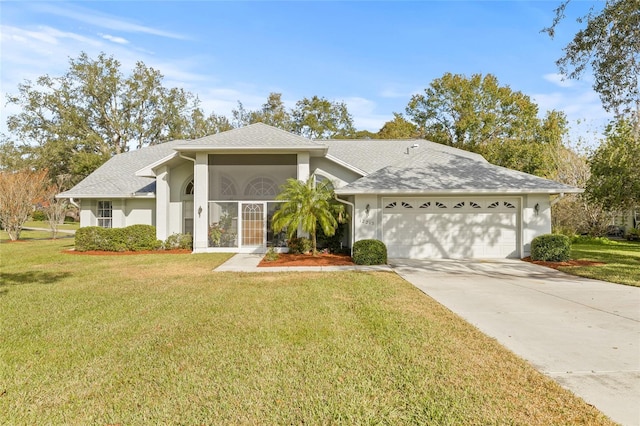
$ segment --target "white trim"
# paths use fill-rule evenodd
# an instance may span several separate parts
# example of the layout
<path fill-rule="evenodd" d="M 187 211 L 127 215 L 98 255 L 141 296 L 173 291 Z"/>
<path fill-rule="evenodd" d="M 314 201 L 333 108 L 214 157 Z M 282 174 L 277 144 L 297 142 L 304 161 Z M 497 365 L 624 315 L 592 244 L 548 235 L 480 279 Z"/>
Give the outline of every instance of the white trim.
<path fill-rule="evenodd" d="M 330 154 L 325 154 L 325 158 L 339 165 L 364 177 L 368 175 L 366 172 L 341 160 L 334 156 Z"/>
<path fill-rule="evenodd" d="M 179 156 L 177 152 L 174 152 L 161 159 L 142 168 L 135 172 L 135 176 L 142 177 L 148 177 L 152 178 L 156 177 L 156 173 L 153 170 L 163 165 L 173 159 Z"/>
<path fill-rule="evenodd" d="M 498 195 L 524 195 L 541 194 L 580 193 L 584 192 L 584 189 L 576 188 L 550 189 L 546 188 L 518 189 L 453 189 L 431 190 L 420 189 L 410 190 L 396 189 L 398 190 L 388 189 L 369 189 L 349 190 L 349 188 L 335 189 L 336 194 L 343 195 L 365 195 L 396 196 L 409 195 L 416 196 L 420 195 L 427 196 L 464 195 L 478 194 L 487 195 L 495 194 Z"/>

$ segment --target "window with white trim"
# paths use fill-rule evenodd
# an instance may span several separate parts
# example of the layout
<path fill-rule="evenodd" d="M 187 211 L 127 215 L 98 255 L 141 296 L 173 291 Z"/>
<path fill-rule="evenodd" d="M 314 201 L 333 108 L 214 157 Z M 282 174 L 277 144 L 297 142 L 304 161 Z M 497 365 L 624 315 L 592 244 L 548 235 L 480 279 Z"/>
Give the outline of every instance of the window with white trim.
<path fill-rule="evenodd" d="M 105 228 L 112 228 L 112 201 L 97 201 L 97 215 L 96 213 L 97 220 L 97 226 Z"/>

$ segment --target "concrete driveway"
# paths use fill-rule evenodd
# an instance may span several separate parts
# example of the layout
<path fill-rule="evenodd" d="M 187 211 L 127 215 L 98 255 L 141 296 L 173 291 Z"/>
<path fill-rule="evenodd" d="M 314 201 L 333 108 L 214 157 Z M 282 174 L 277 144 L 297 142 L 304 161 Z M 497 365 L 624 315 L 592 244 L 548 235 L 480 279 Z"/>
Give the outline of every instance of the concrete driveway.
<path fill-rule="evenodd" d="M 517 260 L 475 261 L 392 259 L 389 263 L 398 274 L 430 296 L 530 363 L 539 370 L 599 409 L 613 420 L 624 425 L 640 425 L 640 288 L 620 285 L 576 277 L 551 269 Z"/>

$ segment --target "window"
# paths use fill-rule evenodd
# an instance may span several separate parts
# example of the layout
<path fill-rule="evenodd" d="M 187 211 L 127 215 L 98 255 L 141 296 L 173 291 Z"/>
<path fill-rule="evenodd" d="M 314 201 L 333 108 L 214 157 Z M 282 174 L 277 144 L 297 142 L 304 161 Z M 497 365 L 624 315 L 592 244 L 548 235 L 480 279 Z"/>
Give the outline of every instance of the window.
<path fill-rule="evenodd" d="M 112 201 L 98 201 L 97 208 L 97 226 L 105 228 L 112 228 Z"/>
<path fill-rule="evenodd" d="M 258 197 L 275 197 L 277 193 L 277 185 L 269 178 L 264 177 L 260 177 L 253 180 L 246 186 L 245 191 L 245 196 Z"/>
<path fill-rule="evenodd" d="M 392 202 L 390 203 L 384 207 L 386 208 L 384 209 L 391 209 L 396 207 L 397 205 L 397 203 L 396 202 Z"/>
<path fill-rule="evenodd" d="M 421 207 L 418 208 L 423 209 L 430 208 L 431 204 L 430 202 L 426 202 L 419 206 Z"/>
<path fill-rule="evenodd" d="M 232 180 L 226 176 L 220 176 L 220 197 L 223 199 L 231 199 L 235 197 L 237 193 L 236 188 Z"/>
<path fill-rule="evenodd" d="M 453 208 L 456 209 L 463 208 L 465 206 L 465 202 L 463 201 L 461 202 L 460 202 L 456 204 L 455 204 Z"/>
<path fill-rule="evenodd" d="M 508 202 L 504 201 L 506 202 L 503 202 L 504 207 L 508 208 L 509 209 L 515 209 L 516 207 L 512 203 Z"/>
<path fill-rule="evenodd" d="M 185 188 L 185 195 L 194 195 L 194 181 L 195 180 L 191 179 Z"/>
<path fill-rule="evenodd" d="M 481 207 L 478 203 L 471 201 L 469 203 L 470 207 L 476 209 L 480 209 Z"/>
<path fill-rule="evenodd" d="M 413 206 L 412 205 L 408 203 L 403 201 L 404 202 L 401 202 L 402 207 L 405 208 L 413 208 Z"/>

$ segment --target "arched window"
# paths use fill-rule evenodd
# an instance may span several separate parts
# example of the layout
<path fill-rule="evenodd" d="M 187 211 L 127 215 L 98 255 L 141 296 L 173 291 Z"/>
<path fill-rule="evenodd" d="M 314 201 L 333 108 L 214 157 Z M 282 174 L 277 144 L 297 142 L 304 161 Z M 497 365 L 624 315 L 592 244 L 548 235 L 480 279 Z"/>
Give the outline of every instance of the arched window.
<path fill-rule="evenodd" d="M 265 177 L 259 177 L 254 179 L 248 183 L 245 189 L 244 195 L 251 197 L 259 197 L 263 198 L 268 196 L 275 197 L 277 194 L 277 186 L 273 180 L 269 178 Z"/>
<path fill-rule="evenodd" d="M 224 199 L 231 199 L 235 197 L 237 193 L 235 185 L 231 179 L 225 176 L 221 176 L 220 181 L 220 197 Z"/>
<path fill-rule="evenodd" d="M 194 195 L 194 179 L 192 178 L 187 184 L 185 187 L 184 195 Z"/>

